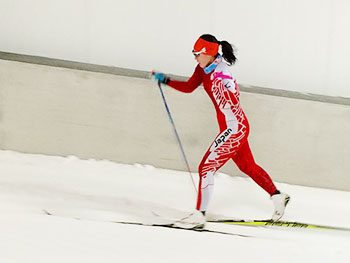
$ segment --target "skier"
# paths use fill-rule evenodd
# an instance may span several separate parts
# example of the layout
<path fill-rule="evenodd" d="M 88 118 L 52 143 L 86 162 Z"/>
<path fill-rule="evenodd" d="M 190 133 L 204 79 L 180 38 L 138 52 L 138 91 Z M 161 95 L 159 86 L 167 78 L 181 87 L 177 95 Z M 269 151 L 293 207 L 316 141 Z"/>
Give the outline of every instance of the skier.
<path fill-rule="evenodd" d="M 196 209 L 202 213 L 196 212 L 196 216 L 200 226 L 203 226 L 205 221 L 205 214 L 212 194 L 214 182 L 214 174 L 219 169 L 230 159 L 234 161 L 240 170 L 249 176 L 270 195 L 274 205 L 274 211 L 272 218 L 275 222 L 283 216 L 285 208 L 290 198 L 287 194 L 280 192 L 276 187 L 268 174 L 259 166 L 255 162 L 251 152 L 247 138 L 249 133 L 249 124 L 240 104 L 238 86 L 235 79 L 230 70 L 229 65 L 233 65 L 236 60 L 232 46 L 226 41 L 218 41 L 213 35 L 205 34 L 198 38 L 195 44 L 192 52 L 195 58 L 198 63 L 193 74 L 188 81 L 178 81 L 171 79 L 163 73 L 157 72 L 152 73 L 153 79 L 169 86 L 179 91 L 187 93 L 193 92 L 201 83 L 212 101 L 216 110 L 220 132 L 214 140 L 205 154 L 199 166 L 199 186 Z M 219 54 L 219 45 L 222 49 L 222 55 Z"/>

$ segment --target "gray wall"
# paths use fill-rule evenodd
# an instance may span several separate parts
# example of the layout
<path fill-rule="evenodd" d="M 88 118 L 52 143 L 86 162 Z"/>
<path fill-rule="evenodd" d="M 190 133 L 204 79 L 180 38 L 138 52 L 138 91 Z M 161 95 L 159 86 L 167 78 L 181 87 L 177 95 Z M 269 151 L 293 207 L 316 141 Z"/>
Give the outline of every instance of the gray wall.
<path fill-rule="evenodd" d="M 157 86 L 148 79 L 130 77 L 10 61 L 0 59 L 0 149 L 56 155 L 74 155 L 84 158 L 108 159 L 123 163 L 143 163 L 165 168 L 186 170 L 173 134 Z M 273 179 L 279 182 L 346 190 L 350 190 L 350 141 L 348 137 L 350 133 L 350 106 L 345 105 L 245 92 L 241 92 L 241 101 L 251 125 L 250 141 L 252 150 L 257 162 L 268 171 Z M 197 170 L 197 165 L 218 131 L 213 106 L 201 87 L 191 94 L 185 94 L 163 87 L 193 170 Z M 234 175 L 242 175 L 231 162 L 223 167 L 222 172 Z"/>

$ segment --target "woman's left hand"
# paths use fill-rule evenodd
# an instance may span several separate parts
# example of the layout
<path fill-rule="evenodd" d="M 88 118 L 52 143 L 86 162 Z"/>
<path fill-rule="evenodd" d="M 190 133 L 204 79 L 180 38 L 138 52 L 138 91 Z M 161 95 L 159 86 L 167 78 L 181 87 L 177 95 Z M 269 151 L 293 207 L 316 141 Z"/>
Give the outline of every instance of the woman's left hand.
<path fill-rule="evenodd" d="M 164 74 L 159 72 L 152 71 L 152 76 L 151 76 L 154 81 L 159 82 L 166 84 L 168 84 L 170 80 L 170 78 Z"/>

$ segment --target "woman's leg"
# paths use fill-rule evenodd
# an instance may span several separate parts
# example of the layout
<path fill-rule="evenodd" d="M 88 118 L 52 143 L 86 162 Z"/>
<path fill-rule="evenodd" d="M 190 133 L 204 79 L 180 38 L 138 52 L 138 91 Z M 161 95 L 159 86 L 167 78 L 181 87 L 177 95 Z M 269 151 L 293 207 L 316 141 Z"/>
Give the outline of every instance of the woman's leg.
<path fill-rule="evenodd" d="M 216 152 L 208 152 L 204 157 L 199 167 L 199 177 L 200 175 L 197 203 L 197 210 L 204 212 L 206 211 L 210 200 L 212 195 L 214 183 L 214 173 L 218 170 L 230 159 L 230 155 L 223 155 L 219 156 Z"/>
<path fill-rule="evenodd" d="M 242 172 L 246 173 L 249 176 L 260 186 L 268 193 L 269 193 L 273 202 L 275 208 L 274 212 L 272 216 L 272 220 L 276 221 L 280 219 L 283 215 L 286 207 L 290 199 L 289 195 L 284 193 L 279 192 L 276 188 L 269 175 L 259 166 L 255 162 L 253 157 L 249 145 L 247 140 L 232 158 Z"/>
<path fill-rule="evenodd" d="M 230 130 L 227 129 L 217 136 L 213 143 L 204 156 L 199 166 L 199 175 L 200 177 L 197 204 L 197 210 L 204 212 L 206 211 L 213 191 L 214 181 L 214 176 L 215 172 L 221 168 L 228 160 L 232 158 L 232 155 L 236 153 L 241 146 L 241 141 L 245 139 L 243 135 L 234 134 L 229 137 Z M 223 137 L 224 134 L 227 137 Z"/>
<path fill-rule="evenodd" d="M 253 156 L 250 149 L 247 139 L 244 144 L 240 148 L 232 158 L 233 160 L 241 171 L 246 174 L 250 177 L 261 187 L 268 193 L 271 195 L 275 194 L 277 189 L 270 177 L 265 170 L 263 170 L 260 166 L 255 163 Z"/>

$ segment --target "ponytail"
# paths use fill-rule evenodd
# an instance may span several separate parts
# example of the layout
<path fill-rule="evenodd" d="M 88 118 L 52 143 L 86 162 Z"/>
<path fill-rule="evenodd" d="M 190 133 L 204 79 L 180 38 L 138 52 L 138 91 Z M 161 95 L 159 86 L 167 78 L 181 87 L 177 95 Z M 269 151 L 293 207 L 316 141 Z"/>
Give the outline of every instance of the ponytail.
<path fill-rule="evenodd" d="M 219 44 L 220 44 L 222 48 L 223 58 L 230 64 L 228 65 L 233 65 L 236 61 L 237 60 L 232 46 L 229 42 L 225 41 L 220 41 Z"/>

